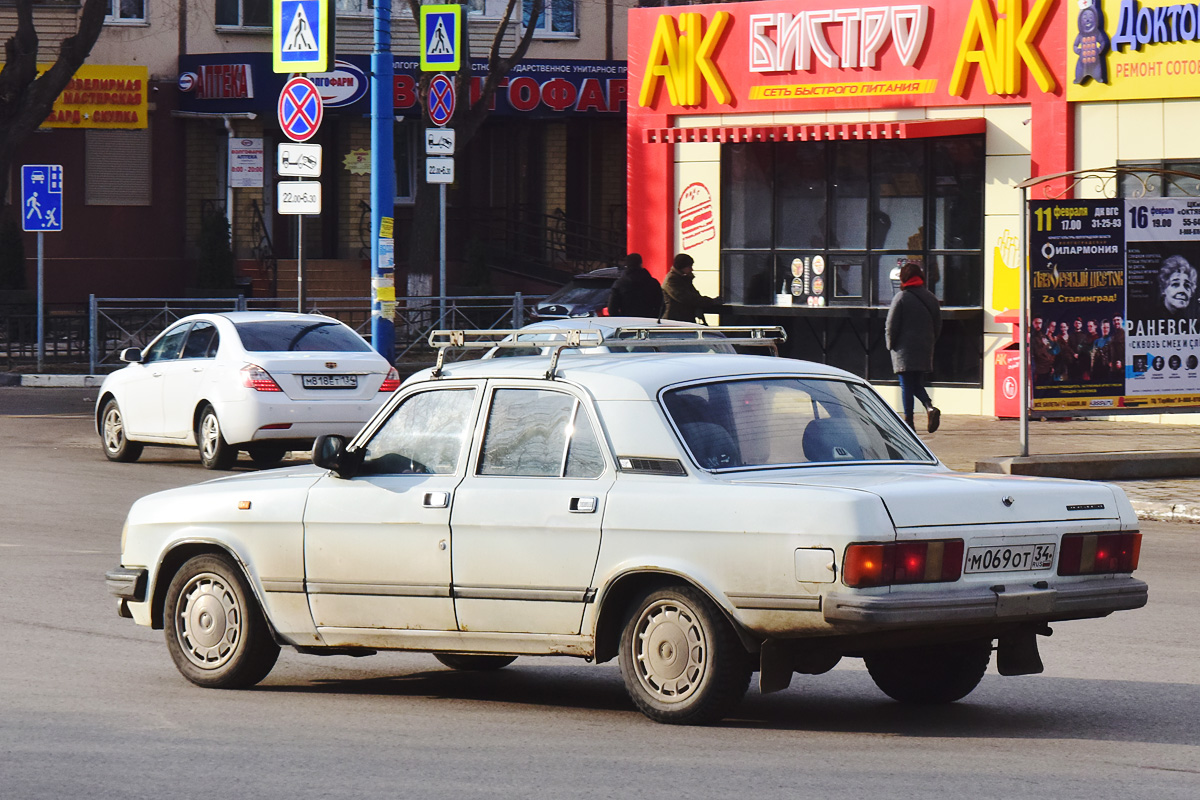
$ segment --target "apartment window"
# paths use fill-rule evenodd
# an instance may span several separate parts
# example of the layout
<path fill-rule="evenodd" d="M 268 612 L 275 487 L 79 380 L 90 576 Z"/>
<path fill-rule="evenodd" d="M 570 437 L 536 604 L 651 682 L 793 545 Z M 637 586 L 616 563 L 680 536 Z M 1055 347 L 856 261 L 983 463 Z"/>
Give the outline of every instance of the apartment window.
<path fill-rule="evenodd" d="M 272 5 L 271 0 L 216 0 L 216 25 L 220 27 L 265 28 L 270 28 L 272 23 Z"/>
<path fill-rule="evenodd" d="M 1134 174 L 1124 174 L 1120 176 L 1119 196 L 1123 198 L 1152 197 L 1200 197 L 1200 162 L 1193 160 L 1154 160 L 1150 161 L 1118 161 L 1118 167 L 1136 171 L 1143 170 Z M 1157 170 L 1169 170 L 1174 173 L 1187 173 L 1185 174 L 1159 174 Z"/>
<path fill-rule="evenodd" d="M 374 4 L 373 0 L 336 0 L 335 10 L 337 15 L 342 16 L 349 16 L 369 14 L 374 9 Z"/>
<path fill-rule="evenodd" d="M 147 206 L 151 204 L 150 138 L 148 129 L 130 130 L 93 129 L 85 131 L 85 204 L 97 206 Z"/>
<path fill-rule="evenodd" d="M 575 0 L 543 0 L 543 8 L 536 25 L 536 37 L 541 38 L 572 38 L 578 36 L 575 6 Z M 531 18 L 535 0 L 522 0 L 523 4 L 522 25 L 528 26 Z"/>
<path fill-rule="evenodd" d="M 145 23 L 146 17 L 145 0 L 107 0 L 107 7 L 105 19 L 105 23 Z"/>

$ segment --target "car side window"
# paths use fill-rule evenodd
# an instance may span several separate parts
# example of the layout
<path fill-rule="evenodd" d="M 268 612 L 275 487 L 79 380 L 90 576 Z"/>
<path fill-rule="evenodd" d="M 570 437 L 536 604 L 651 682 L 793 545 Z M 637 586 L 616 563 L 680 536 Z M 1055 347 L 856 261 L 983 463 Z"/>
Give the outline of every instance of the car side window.
<path fill-rule="evenodd" d="M 186 336 L 191 325 L 183 324 L 169 330 L 149 348 L 143 358 L 143 363 L 148 363 L 178 359 Z"/>
<path fill-rule="evenodd" d="M 475 390 L 471 388 L 426 391 L 407 397 L 367 442 L 360 474 L 455 474 L 463 451 L 473 429 Z"/>
<path fill-rule="evenodd" d="M 183 349 L 182 358 L 186 359 L 205 358 L 215 358 L 219 341 L 219 337 L 215 326 L 207 322 L 197 322 L 192 327 Z"/>
<path fill-rule="evenodd" d="M 506 389 L 497 389 L 493 394 L 478 471 L 480 475 L 535 477 L 596 477 L 604 470 L 604 464 L 594 432 L 586 413 L 575 398 L 566 393 L 539 389 Z"/>

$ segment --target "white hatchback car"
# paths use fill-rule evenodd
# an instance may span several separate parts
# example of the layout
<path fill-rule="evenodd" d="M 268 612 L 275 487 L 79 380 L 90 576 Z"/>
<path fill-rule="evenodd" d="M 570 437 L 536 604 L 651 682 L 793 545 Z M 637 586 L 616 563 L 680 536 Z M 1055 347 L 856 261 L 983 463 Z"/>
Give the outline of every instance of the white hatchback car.
<path fill-rule="evenodd" d="M 106 377 L 97 396 L 95 423 L 106 456 L 112 461 L 136 461 L 146 444 L 198 446 L 202 463 L 210 469 L 228 469 L 244 449 L 258 466 L 273 466 L 291 449 L 307 449 L 320 433 L 354 434 L 400 384 L 398 372 L 350 327 L 328 316 L 279 312 L 231 312 L 188 316 L 167 328 L 143 350 L 128 347 L 120 356 L 128 365 Z"/>
<path fill-rule="evenodd" d="M 763 693 L 785 688 L 794 673 L 820 674 L 847 657 L 862 658 L 879 688 L 900 702 L 945 703 L 961 699 L 981 681 L 994 649 L 1003 676 L 1042 671 L 1036 640 L 1053 622 L 1097 617 L 1146 604 L 1147 584 L 1133 577 L 1142 540 L 1136 516 L 1121 489 L 1102 483 L 957 473 L 944 467 L 866 382 L 841 370 L 807 362 L 740 354 L 586 354 L 566 353 L 443 364 L 412 377 L 355 438 L 319 437 L 310 466 L 219 480 L 151 495 L 134 503 L 122 533 L 120 566 L 105 576 L 121 615 L 165 631 L 167 647 L 180 673 L 197 685 L 225 688 L 252 686 L 269 674 L 283 644 L 307 653 L 366 655 L 379 650 L 427 650 L 452 669 L 497 670 L 523 655 L 571 655 L 599 663 L 617 658 L 628 692 L 639 710 L 662 723 L 701 723 L 720 719 L 737 705 L 756 670 Z"/>

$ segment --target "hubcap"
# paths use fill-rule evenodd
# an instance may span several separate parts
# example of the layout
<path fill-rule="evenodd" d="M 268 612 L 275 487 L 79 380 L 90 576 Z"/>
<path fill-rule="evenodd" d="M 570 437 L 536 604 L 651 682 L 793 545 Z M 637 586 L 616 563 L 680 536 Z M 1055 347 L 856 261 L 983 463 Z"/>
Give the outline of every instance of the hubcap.
<path fill-rule="evenodd" d="M 115 408 L 111 408 L 105 416 L 103 424 L 104 443 L 106 448 L 111 452 L 116 452 L 121 448 L 123 441 L 123 422 L 119 411 Z"/>
<path fill-rule="evenodd" d="M 640 683 L 661 702 L 674 703 L 686 700 L 697 691 L 706 672 L 708 649 L 704 631 L 694 611 L 678 601 L 664 599 L 653 604 L 643 612 L 637 626 L 634 645 L 634 663 Z"/>
<path fill-rule="evenodd" d="M 227 663 L 234 653 L 242 635 L 243 615 L 237 596 L 222 577 L 212 573 L 203 573 L 192 578 L 182 592 L 175 618 L 177 637 L 183 651 L 190 661 L 203 669 L 216 669 Z"/>
<path fill-rule="evenodd" d="M 214 459 L 221 434 L 218 421 L 214 414 L 208 414 L 203 419 L 201 423 L 201 446 L 204 457 L 209 460 Z"/>

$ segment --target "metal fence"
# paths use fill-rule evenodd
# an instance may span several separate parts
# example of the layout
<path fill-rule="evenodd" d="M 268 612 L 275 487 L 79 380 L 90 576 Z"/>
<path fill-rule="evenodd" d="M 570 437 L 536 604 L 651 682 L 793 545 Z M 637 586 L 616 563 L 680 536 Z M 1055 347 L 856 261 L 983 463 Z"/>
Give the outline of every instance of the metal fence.
<path fill-rule="evenodd" d="M 86 319 L 80 319 L 65 333 L 70 344 L 53 351 L 57 354 L 86 355 L 91 374 L 118 368 L 120 352 L 129 347 L 143 348 L 166 327 L 182 317 L 201 312 L 296 310 L 295 300 L 262 298 L 99 298 L 92 295 Z M 396 361 L 433 357 L 426 341 L 430 332 L 440 328 L 485 329 L 520 327 L 528 322 L 528 310 L 539 298 L 517 293 L 513 295 L 446 297 L 443 312 L 441 297 L 403 297 L 397 299 L 394 322 Z M 370 340 L 371 312 L 369 303 L 362 297 L 309 299 L 306 311 L 337 318 Z M 36 357 L 35 344 L 27 348 L 31 357 Z"/>

